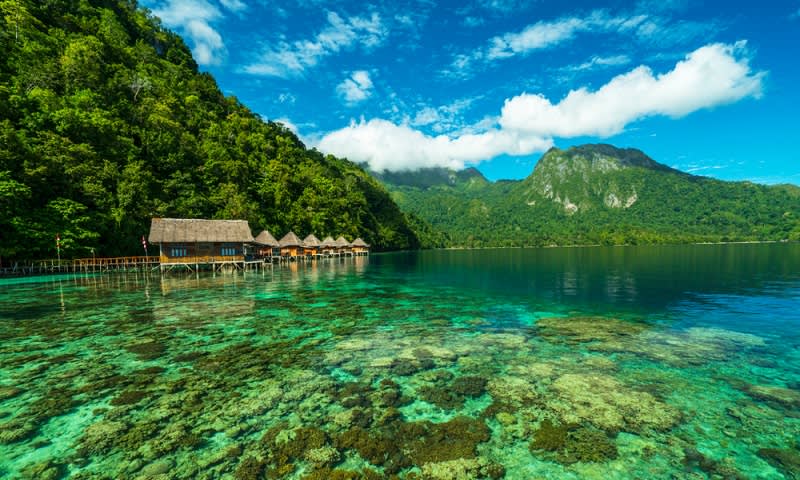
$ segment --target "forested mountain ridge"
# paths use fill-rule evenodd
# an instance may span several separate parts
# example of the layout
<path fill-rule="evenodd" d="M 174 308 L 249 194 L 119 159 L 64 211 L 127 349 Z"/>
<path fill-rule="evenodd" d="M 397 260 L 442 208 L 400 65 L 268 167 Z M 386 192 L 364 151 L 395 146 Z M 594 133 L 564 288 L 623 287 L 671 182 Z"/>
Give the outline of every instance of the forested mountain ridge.
<path fill-rule="evenodd" d="M 542 157 L 530 175 L 523 180 L 478 184 L 474 182 L 442 182 L 424 187 L 386 183 L 395 200 L 407 211 L 427 221 L 442 233 L 445 245 L 462 247 L 542 245 L 670 243 L 713 241 L 800 240 L 800 188 L 790 185 L 765 186 L 748 182 L 729 182 L 687 174 L 657 162 L 637 149 L 620 149 L 609 145 L 581 145 L 564 151 L 554 147 Z"/>
<path fill-rule="evenodd" d="M 211 74 L 201 73 L 181 37 L 161 27 L 160 22 L 132 0 L 0 0 L 0 199 L 0 258 L 29 258 L 55 257 L 55 235 L 60 233 L 64 257 L 87 256 L 92 248 L 98 256 L 141 253 L 140 237 L 147 233 L 150 217 L 233 218 L 248 220 L 255 233 L 266 227 L 278 236 L 291 229 L 301 234 L 360 236 L 379 249 L 418 248 L 419 242 L 406 217 L 376 180 L 354 163 L 307 149 L 290 130 L 277 123 L 265 122 L 232 97 L 223 96 Z"/>

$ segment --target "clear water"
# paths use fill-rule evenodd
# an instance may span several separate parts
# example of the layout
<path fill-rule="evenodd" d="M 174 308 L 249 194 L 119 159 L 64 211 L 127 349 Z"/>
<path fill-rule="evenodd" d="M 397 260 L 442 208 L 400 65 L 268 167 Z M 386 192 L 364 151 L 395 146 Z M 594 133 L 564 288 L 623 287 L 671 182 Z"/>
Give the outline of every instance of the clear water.
<path fill-rule="evenodd" d="M 0 478 L 258 478 L 545 479 L 704 478 L 793 479 L 800 472 L 800 244 L 455 251 L 388 254 L 257 273 L 191 276 L 99 275 L 0 280 Z"/>

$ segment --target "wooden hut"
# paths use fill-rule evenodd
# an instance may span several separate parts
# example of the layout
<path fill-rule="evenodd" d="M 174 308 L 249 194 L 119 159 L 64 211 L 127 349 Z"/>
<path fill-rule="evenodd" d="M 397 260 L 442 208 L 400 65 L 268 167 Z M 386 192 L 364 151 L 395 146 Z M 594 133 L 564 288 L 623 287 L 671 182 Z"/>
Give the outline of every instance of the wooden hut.
<path fill-rule="evenodd" d="M 254 241 L 248 222 L 244 220 L 216 220 L 196 219 L 152 218 L 149 239 L 150 245 L 159 245 L 160 264 L 180 264 L 187 265 L 233 263 L 245 262 L 246 251 Z"/>
<path fill-rule="evenodd" d="M 315 235 L 309 234 L 303 241 L 303 255 L 308 256 L 315 256 L 319 254 L 321 242 Z"/>
<path fill-rule="evenodd" d="M 352 251 L 354 255 L 369 255 L 369 246 L 364 240 L 359 237 L 353 241 L 351 245 L 352 247 Z"/>
<path fill-rule="evenodd" d="M 280 253 L 281 257 L 299 257 L 303 252 L 303 243 L 295 233 L 290 231 L 279 241 Z"/>
<path fill-rule="evenodd" d="M 351 245 L 343 236 L 339 236 L 336 241 L 337 247 L 337 252 L 341 255 L 348 255 L 352 254 Z"/>
<path fill-rule="evenodd" d="M 333 255 L 337 253 L 337 244 L 335 240 L 331 236 L 327 236 L 320 244 L 320 250 L 321 254 L 326 255 Z"/>
<path fill-rule="evenodd" d="M 257 254 L 263 258 L 269 258 L 280 255 L 280 247 L 279 243 L 269 231 L 264 230 L 254 239 L 257 249 Z"/>

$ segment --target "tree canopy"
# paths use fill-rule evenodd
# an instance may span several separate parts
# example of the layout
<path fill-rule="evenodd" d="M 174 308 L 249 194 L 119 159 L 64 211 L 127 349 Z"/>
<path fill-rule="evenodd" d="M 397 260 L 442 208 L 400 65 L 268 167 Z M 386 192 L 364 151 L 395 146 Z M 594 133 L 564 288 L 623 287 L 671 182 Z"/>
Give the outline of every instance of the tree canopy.
<path fill-rule="evenodd" d="M 93 248 L 102 256 L 140 253 L 139 237 L 147 232 L 150 217 L 231 218 L 248 220 L 255 232 L 263 228 L 279 233 L 291 230 L 323 236 L 360 236 L 379 249 L 419 248 L 420 243 L 407 218 L 377 181 L 356 164 L 306 148 L 294 133 L 281 124 L 263 120 L 234 98 L 223 96 L 212 76 L 200 71 L 185 43 L 133 0 L 0 0 L 0 198 L 0 257 L 39 258 L 55 256 L 55 236 L 60 233 L 64 256 L 84 256 Z"/>

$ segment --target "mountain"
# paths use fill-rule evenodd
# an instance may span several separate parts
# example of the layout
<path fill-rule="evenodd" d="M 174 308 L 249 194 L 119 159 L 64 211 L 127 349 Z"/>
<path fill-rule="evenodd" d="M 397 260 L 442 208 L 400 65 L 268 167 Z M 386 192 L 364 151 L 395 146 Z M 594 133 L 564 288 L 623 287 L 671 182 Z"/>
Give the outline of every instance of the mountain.
<path fill-rule="evenodd" d="M 377 172 L 369 171 L 374 177 L 387 184 L 425 189 L 437 186 L 454 186 L 467 184 L 472 185 L 483 186 L 490 182 L 475 168 L 472 167 L 459 171 L 443 168 L 424 168 L 419 170 L 394 172 L 388 171 Z"/>
<path fill-rule="evenodd" d="M 544 154 L 530 175 L 523 180 L 494 182 L 434 182 L 427 186 L 422 181 L 392 183 L 389 177 L 382 177 L 393 197 L 405 211 L 430 223 L 449 246 L 491 246 L 666 243 L 800 239 L 800 188 L 790 185 L 767 186 L 744 182 L 728 182 L 687 174 L 655 161 L 639 150 L 616 148 L 610 144 L 576 146 L 566 150 L 554 148 Z M 451 178 L 461 178 L 457 172 L 449 174 Z"/>
<path fill-rule="evenodd" d="M 351 162 L 308 149 L 283 125 L 262 120 L 233 97 L 224 97 L 212 76 L 201 72 L 180 36 L 163 28 L 158 20 L 129 0 L 46 1 L 18 0 L 0 2 L 0 187 L 0 258 L 55 258 L 55 236 L 61 235 L 62 257 L 130 255 L 141 252 L 140 237 L 147 233 L 150 217 L 229 218 L 247 219 L 256 233 L 264 227 L 277 234 L 291 230 L 301 234 L 360 236 L 379 249 L 417 248 L 420 243 L 410 224 L 425 228 L 423 220 L 407 218 L 375 179 Z"/>

